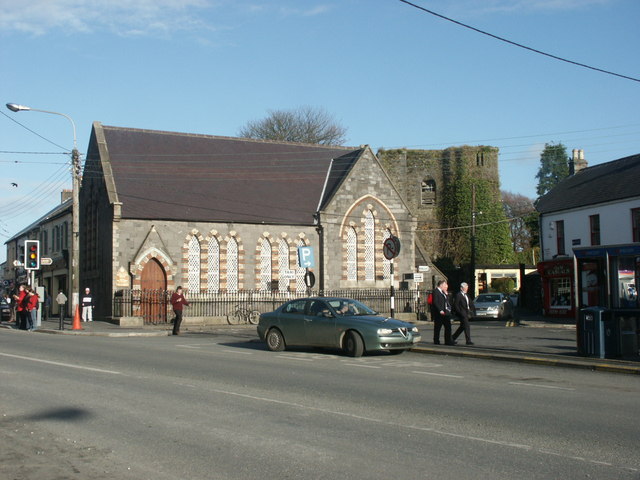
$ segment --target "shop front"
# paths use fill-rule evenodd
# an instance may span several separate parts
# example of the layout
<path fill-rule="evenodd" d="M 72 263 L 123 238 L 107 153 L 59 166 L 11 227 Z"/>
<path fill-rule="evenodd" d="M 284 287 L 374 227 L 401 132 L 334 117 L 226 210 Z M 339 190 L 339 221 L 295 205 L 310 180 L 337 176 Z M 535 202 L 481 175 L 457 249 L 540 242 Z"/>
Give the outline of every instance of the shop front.
<path fill-rule="evenodd" d="M 543 298 L 543 311 L 545 316 L 564 318 L 575 318 L 575 305 L 573 292 L 575 291 L 575 284 L 573 272 L 574 266 L 573 258 L 565 258 L 540 262 L 537 267 L 542 282 Z"/>

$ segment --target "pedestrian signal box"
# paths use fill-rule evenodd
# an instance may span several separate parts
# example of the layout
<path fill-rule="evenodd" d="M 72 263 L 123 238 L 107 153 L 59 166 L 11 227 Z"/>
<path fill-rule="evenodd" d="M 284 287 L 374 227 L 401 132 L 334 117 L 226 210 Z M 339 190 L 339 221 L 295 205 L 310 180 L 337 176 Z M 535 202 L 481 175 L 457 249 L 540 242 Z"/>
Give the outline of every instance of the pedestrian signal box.
<path fill-rule="evenodd" d="M 40 244 L 39 240 L 25 240 L 25 270 L 36 270 L 40 269 Z"/>

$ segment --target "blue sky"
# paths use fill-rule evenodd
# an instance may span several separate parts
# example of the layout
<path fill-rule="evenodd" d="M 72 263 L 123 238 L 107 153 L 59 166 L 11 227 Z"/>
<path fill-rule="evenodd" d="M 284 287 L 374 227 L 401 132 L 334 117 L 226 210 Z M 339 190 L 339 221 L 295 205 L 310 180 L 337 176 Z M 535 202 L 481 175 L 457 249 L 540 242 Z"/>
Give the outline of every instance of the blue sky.
<path fill-rule="evenodd" d="M 65 118 L 36 112 L 13 113 L 3 107 L 8 101 L 67 114 L 76 122 L 79 150 L 85 154 L 93 120 L 107 125 L 233 136 L 247 121 L 263 118 L 270 109 L 289 109 L 304 105 L 324 108 L 347 128 L 348 145 L 437 149 L 460 144 L 499 146 L 502 188 L 534 198 L 540 152 L 546 142 L 563 142 L 569 150 L 581 147 L 590 166 L 640 152 L 640 83 L 561 62 L 498 41 L 419 10 L 397 0 L 27 0 L 0 0 L 0 106 L 0 166 L 0 238 L 3 242 L 43 214 L 59 201 L 59 191 L 71 185 L 67 153 L 73 146 L 71 125 Z M 640 1 L 628 0 L 414 0 L 416 4 L 469 25 L 550 54 L 640 79 Z"/>

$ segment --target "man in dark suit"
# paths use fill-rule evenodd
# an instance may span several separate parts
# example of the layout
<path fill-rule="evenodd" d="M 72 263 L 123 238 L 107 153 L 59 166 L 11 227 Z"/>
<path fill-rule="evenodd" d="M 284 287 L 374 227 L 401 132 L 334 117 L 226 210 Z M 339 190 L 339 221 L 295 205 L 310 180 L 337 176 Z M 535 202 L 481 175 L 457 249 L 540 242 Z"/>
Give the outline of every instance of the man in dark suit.
<path fill-rule="evenodd" d="M 456 294 L 453 305 L 453 309 L 460 323 L 460 325 L 454 333 L 452 337 L 454 341 L 464 332 L 467 345 L 473 345 L 470 335 L 470 319 L 473 313 L 475 313 L 475 308 L 472 300 L 468 295 L 468 284 L 463 282 L 460 287 L 460 291 Z"/>
<path fill-rule="evenodd" d="M 440 331 L 444 326 L 444 334 L 445 344 L 450 345 L 455 345 L 451 335 L 451 319 L 452 313 L 451 305 L 448 298 L 448 285 L 446 281 L 440 280 L 437 284 L 437 288 L 433 291 L 432 296 L 431 312 L 434 323 L 434 344 L 440 344 Z"/>

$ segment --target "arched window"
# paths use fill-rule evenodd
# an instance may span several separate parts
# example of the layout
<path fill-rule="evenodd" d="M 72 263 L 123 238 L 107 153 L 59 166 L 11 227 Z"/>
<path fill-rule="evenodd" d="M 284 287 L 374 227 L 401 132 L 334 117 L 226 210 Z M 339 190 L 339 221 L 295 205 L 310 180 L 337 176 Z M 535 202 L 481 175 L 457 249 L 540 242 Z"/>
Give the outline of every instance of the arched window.
<path fill-rule="evenodd" d="M 365 280 L 370 281 L 375 280 L 375 222 L 372 210 L 367 210 L 365 214 L 364 225 L 364 262 Z"/>
<path fill-rule="evenodd" d="M 190 238 L 188 245 L 187 260 L 187 287 L 190 292 L 199 292 L 200 290 L 200 249 L 200 243 L 195 235 Z"/>
<path fill-rule="evenodd" d="M 289 256 L 289 246 L 286 240 L 281 237 L 278 241 L 278 265 L 279 277 L 278 288 L 280 292 L 284 292 L 288 291 L 289 283 L 290 279 Z"/>
<path fill-rule="evenodd" d="M 357 281 L 357 235 L 354 227 L 350 227 L 347 231 L 346 240 L 346 262 L 347 280 L 353 281 Z"/>
<path fill-rule="evenodd" d="M 436 184 L 434 180 L 429 178 L 430 179 L 424 179 L 421 183 L 421 204 L 426 205 L 430 205 L 435 203 L 436 197 Z"/>
<path fill-rule="evenodd" d="M 386 280 L 390 280 L 391 276 L 391 261 L 387 259 L 387 258 L 383 256 L 383 279 Z M 383 233 L 383 242 L 392 236 L 391 232 L 389 229 L 385 229 Z"/>
<path fill-rule="evenodd" d="M 227 292 L 237 292 L 239 283 L 238 272 L 238 244 L 236 239 L 232 237 L 228 240 L 227 245 Z"/>
<path fill-rule="evenodd" d="M 218 292 L 220 287 L 220 246 L 218 240 L 214 237 L 210 237 L 208 244 L 208 260 L 207 281 L 208 291 L 212 293 L 214 292 Z"/>
<path fill-rule="evenodd" d="M 260 243 L 260 265 L 259 288 L 260 291 L 266 291 L 270 290 L 270 287 L 272 275 L 272 255 L 270 242 L 265 238 L 261 238 Z"/>

